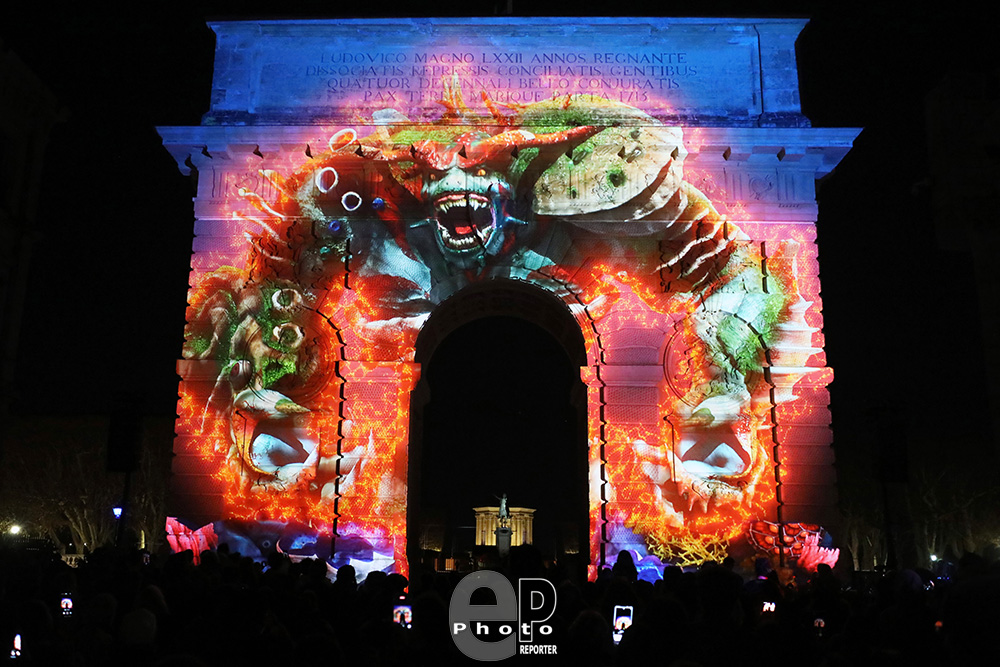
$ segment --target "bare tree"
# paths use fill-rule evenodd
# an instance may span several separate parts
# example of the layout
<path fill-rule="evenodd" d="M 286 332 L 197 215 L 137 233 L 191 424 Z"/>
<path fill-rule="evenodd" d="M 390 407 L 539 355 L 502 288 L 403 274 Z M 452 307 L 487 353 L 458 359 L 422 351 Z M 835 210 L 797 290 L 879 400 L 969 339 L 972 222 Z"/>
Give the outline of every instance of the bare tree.
<path fill-rule="evenodd" d="M 918 468 L 909 496 L 909 506 L 914 520 L 918 550 L 928 555 L 949 552 L 956 556 L 966 552 L 982 552 L 1000 544 L 1000 523 L 994 510 L 1000 495 L 1000 486 L 988 479 L 971 477 L 967 471 L 952 464 L 943 466 L 939 463 Z"/>
<path fill-rule="evenodd" d="M 5 467 L 0 473 L 3 519 L 20 522 L 31 535 L 48 538 L 66 552 L 77 552 L 113 542 L 117 528 L 111 509 L 124 501 L 125 473 L 108 472 L 106 450 L 108 421 L 106 417 L 39 417 L 17 420 L 11 427 Z M 128 520 L 134 529 L 147 537 L 154 548 L 160 539 L 165 522 L 164 499 L 169 470 L 171 429 L 163 424 L 145 420 L 138 467 L 132 475 Z"/>

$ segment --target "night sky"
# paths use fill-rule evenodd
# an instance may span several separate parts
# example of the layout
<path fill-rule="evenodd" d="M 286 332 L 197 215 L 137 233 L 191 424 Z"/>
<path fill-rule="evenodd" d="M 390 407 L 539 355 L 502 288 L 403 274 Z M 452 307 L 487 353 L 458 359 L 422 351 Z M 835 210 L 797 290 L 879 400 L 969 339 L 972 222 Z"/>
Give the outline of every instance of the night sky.
<path fill-rule="evenodd" d="M 137 3 L 122 11 L 79 3 L 58 11 L 38 3 L 8 3 L 0 12 L 0 38 L 52 91 L 68 116 L 53 132 L 47 158 L 17 369 L 21 384 L 11 410 L 22 415 L 104 413 L 128 398 L 150 415 L 173 415 L 178 381 L 173 368 L 181 350 L 193 219 L 193 186 L 162 147 L 155 126 L 197 125 L 208 106 L 215 43 L 205 19 L 328 17 L 342 4 L 307 2 L 293 15 L 277 15 L 272 4 L 172 3 L 161 7 Z M 974 363 L 935 363 L 936 355 L 984 355 L 971 263 L 961 251 L 937 254 L 930 218 L 931 187 L 925 137 L 924 96 L 946 77 L 989 75 L 995 92 L 998 62 L 995 19 L 965 11 L 955 2 L 898 12 L 878 2 L 665 3 L 657 5 L 665 16 L 799 16 L 813 18 L 798 42 L 802 109 L 816 127 L 864 127 L 855 148 L 820 186 L 819 242 L 827 357 L 837 376 L 831 388 L 838 458 L 848 461 L 879 409 L 897 413 L 906 421 L 916 399 L 943 388 L 970 398 L 990 392 Z M 541 0 L 529 3 L 532 15 L 608 15 L 620 6 L 591 2 L 563 3 Z M 425 15 L 493 14 L 494 6 L 449 2 L 420 6 Z M 409 5 L 380 3 L 377 16 L 416 15 Z M 550 415 L 528 415 L 527 431 L 543 428 Z M 437 368 L 438 375 L 468 372 L 466 363 Z M 967 428 L 971 439 L 990 438 L 980 425 Z M 527 2 L 514 4 L 514 14 L 526 15 Z M 956 327 L 950 313 L 960 313 L 963 326 Z"/>

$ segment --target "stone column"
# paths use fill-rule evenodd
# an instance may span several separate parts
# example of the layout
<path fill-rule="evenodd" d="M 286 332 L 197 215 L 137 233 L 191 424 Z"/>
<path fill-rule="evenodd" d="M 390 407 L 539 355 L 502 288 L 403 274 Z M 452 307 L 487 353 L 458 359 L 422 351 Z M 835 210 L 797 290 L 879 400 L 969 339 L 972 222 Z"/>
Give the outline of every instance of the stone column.
<path fill-rule="evenodd" d="M 406 562 L 406 485 L 408 460 L 409 396 L 420 375 L 420 364 L 404 362 L 382 362 L 340 361 L 337 374 L 343 379 L 341 417 L 352 422 L 350 435 L 339 440 L 337 454 L 374 449 L 368 456 L 367 465 L 380 465 L 385 471 L 383 475 L 392 477 L 398 492 L 391 497 L 374 497 L 365 489 L 338 487 L 338 531 L 344 522 L 356 522 L 360 525 L 383 525 L 388 521 L 394 530 L 388 535 L 364 535 L 381 552 L 391 549 L 397 563 Z"/>

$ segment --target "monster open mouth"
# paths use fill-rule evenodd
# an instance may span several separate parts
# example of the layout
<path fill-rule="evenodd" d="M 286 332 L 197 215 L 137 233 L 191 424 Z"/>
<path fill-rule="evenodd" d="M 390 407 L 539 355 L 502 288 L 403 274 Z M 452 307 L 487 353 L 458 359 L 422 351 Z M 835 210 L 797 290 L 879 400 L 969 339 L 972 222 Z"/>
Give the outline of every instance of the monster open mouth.
<path fill-rule="evenodd" d="M 434 201 L 435 216 L 440 236 L 445 246 L 452 250 L 463 251 L 486 246 L 496 227 L 493 208 L 489 199 L 482 195 L 468 192 L 445 194 Z"/>

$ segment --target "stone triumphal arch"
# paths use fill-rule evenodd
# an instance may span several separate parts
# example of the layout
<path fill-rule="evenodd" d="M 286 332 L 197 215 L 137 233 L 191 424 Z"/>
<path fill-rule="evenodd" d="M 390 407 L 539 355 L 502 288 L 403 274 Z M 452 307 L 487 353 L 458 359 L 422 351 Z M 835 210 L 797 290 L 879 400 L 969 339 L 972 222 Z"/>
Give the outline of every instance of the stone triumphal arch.
<path fill-rule="evenodd" d="M 333 567 L 409 571 L 407 526 L 420 518 L 411 493 L 420 450 L 411 422 L 427 351 L 465 321 L 510 313 L 533 320 L 563 345 L 579 368 L 582 435 L 577 469 L 586 486 L 584 550 L 595 569 L 629 548 L 643 570 L 754 551 L 793 560 L 822 543 L 836 520 L 831 440 L 815 230 L 815 183 L 848 152 L 857 130 L 812 128 L 800 112 L 794 48 L 801 20 L 495 18 L 228 22 L 212 24 L 218 38 L 211 107 L 199 127 L 160 127 L 164 143 L 184 172 L 197 172 L 195 235 L 174 460 L 172 544 L 200 548 L 225 540 L 251 556 L 274 550 L 326 558 Z"/>

